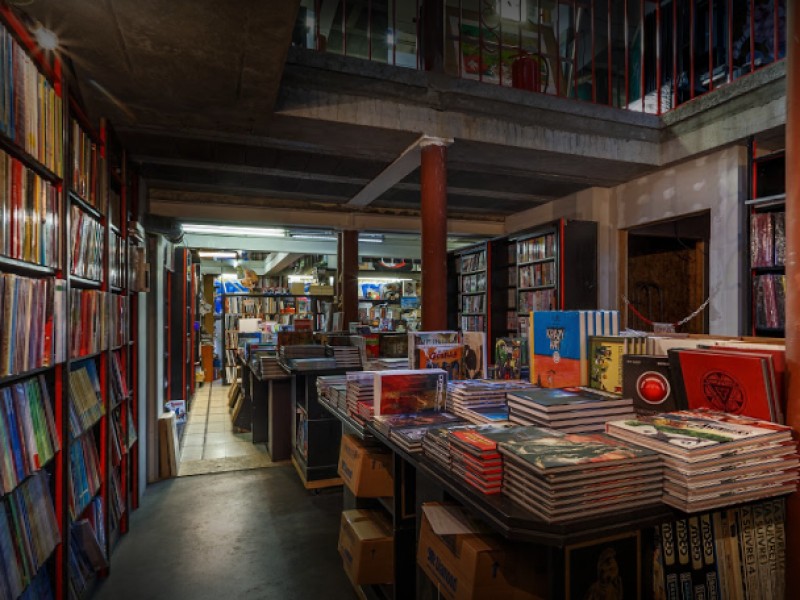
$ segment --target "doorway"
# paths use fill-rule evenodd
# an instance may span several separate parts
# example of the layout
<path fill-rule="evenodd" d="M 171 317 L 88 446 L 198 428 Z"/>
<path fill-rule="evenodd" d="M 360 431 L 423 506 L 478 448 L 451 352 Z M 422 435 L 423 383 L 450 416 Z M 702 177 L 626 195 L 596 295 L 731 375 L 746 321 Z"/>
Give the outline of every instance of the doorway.
<path fill-rule="evenodd" d="M 708 252 L 710 237 L 710 211 L 705 211 L 694 215 L 632 228 L 622 232 L 622 247 L 625 251 L 619 254 L 625 261 L 621 270 L 622 288 L 632 306 L 625 310 L 624 322 L 631 329 L 650 331 L 654 329 L 653 322 L 674 324 L 679 322 L 701 306 L 708 296 Z M 708 333 L 708 310 L 704 311 L 675 330 L 681 333 Z"/>

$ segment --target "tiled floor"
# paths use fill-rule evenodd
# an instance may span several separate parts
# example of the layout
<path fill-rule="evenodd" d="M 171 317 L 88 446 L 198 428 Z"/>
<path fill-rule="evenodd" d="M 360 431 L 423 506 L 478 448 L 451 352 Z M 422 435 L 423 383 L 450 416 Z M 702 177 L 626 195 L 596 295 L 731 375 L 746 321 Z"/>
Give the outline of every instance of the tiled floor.
<path fill-rule="evenodd" d="M 253 444 L 251 433 L 234 433 L 228 406 L 228 387 L 217 383 L 199 388 L 188 419 L 182 442 L 181 463 L 192 461 L 211 460 L 262 455 L 268 459 L 266 444 Z"/>

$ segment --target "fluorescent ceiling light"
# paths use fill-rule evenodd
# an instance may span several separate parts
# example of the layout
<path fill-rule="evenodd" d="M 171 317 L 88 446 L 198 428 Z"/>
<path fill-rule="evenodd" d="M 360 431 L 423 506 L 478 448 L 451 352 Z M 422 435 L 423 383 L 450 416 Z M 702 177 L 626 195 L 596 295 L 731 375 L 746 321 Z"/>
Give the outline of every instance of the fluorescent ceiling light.
<path fill-rule="evenodd" d="M 232 281 L 237 281 L 238 277 L 236 273 L 224 273 L 218 276 L 221 280 Z"/>
<path fill-rule="evenodd" d="M 59 45 L 59 40 L 57 34 L 43 26 L 39 26 L 34 32 L 34 36 L 39 47 L 45 50 L 49 50 L 51 51 L 57 49 Z"/>
<path fill-rule="evenodd" d="M 248 227 L 217 225 L 197 224 L 182 224 L 182 230 L 186 233 L 208 234 L 257 237 L 285 237 L 287 232 L 283 229 L 269 228 Z"/>
<path fill-rule="evenodd" d="M 290 234 L 292 239 L 312 240 L 321 241 L 337 241 L 336 237 L 331 235 L 317 234 Z"/>
<path fill-rule="evenodd" d="M 199 251 L 197 255 L 201 258 L 229 259 L 234 259 L 238 257 L 238 252 L 212 251 Z"/>
<path fill-rule="evenodd" d="M 363 234 L 359 236 L 358 241 L 364 243 L 383 243 L 384 239 L 383 235 L 377 234 Z"/>
<path fill-rule="evenodd" d="M 288 277 L 288 281 L 290 282 L 313 281 L 313 276 L 309 275 L 289 275 Z"/>

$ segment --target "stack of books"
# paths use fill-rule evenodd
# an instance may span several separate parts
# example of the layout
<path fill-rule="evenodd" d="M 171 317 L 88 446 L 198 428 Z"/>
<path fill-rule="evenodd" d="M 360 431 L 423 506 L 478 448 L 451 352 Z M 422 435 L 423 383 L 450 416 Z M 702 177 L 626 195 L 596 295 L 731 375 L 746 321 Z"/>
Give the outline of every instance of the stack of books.
<path fill-rule="evenodd" d="M 346 374 L 346 412 L 355 419 L 363 423 L 372 419 L 374 412 L 373 404 L 374 392 L 374 379 L 373 372 L 367 371 L 361 372 L 351 372 Z"/>
<path fill-rule="evenodd" d="M 452 412 L 471 422 L 478 423 L 489 423 L 508 420 L 506 394 L 511 391 L 529 389 L 533 387 L 530 383 L 518 380 L 461 380 L 448 383 L 447 400 L 447 409 Z"/>
<path fill-rule="evenodd" d="M 448 472 L 451 470 L 451 464 L 450 435 L 453 430 L 475 429 L 475 425 L 455 424 L 451 424 L 443 427 L 434 427 L 427 430 L 422 442 L 423 454 Z"/>
<path fill-rule="evenodd" d="M 383 357 L 371 361 L 374 368 L 378 370 L 387 370 L 408 369 L 409 367 L 408 357 L 398 358 L 387 358 Z"/>
<path fill-rule="evenodd" d="M 514 439 L 500 442 L 497 447 L 504 459 L 503 494 L 544 520 L 551 523 L 568 521 L 659 504 L 662 496 L 662 470 L 659 453 L 631 445 L 602 434 L 582 435 L 565 433 L 545 428 L 529 427 L 515 434 Z"/>
<path fill-rule="evenodd" d="M 446 412 L 426 412 L 422 413 L 378 415 L 373 419 L 373 427 L 385 436 L 390 438 L 392 432 L 399 429 L 422 428 L 427 428 L 440 427 L 452 423 L 461 422 L 458 417 Z"/>
<path fill-rule="evenodd" d="M 591 433 L 604 431 L 606 421 L 623 419 L 636 417 L 632 399 L 618 396 L 614 394 L 583 388 L 555 389 L 543 388 L 535 388 L 529 390 L 513 391 L 508 394 L 509 420 L 516 424 L 550 428 L 567 433 Z"/>
<path fill-rule="evenodd" d="M 451 431 L 450 437 L 451 471 L 460 477 L 468 484 L 485 494 L 498 494 L 502 490 L 503 464 L 501 456 L 497 450 L 497 443 L 487 438 L 474 430 Z"/>
<path fill-rule="evenodd" d="M 636 419 L 609 422 L 607 428 L 609 435 L 650 448 L 662 454 L 664 466 L 664 503 L 688 512 L 703 511 L 738 503 L 792 493 L 797 489 L 799 463 L 791 427 L 738 415 L 698 409 L 640 417 Z"/>
<path fill-rule="evenodd" d="M 334 357 L 336 364 L 336 368 L 357 369 L 361 369 L 361 358 L 359 349 L 354 346 L 333 346 Z"/>
<path fill-rule="evenodd" d="M 345 375 L 333 375 L 329 376 L 321 376 L 316 378 L 316 382 L 318 398 L 327 404 L 333 407 L 340 408 L 343 404 L 346 408 L 347 379 Z"/>
<path fill-rule="evenodd" d="M 288 377 L 288 373 L 281 367 L 277 356 L 267 355 L 261 354 L 254 364 L 256 373 L 261 379 L 269 379 L 284 378 Z"/>

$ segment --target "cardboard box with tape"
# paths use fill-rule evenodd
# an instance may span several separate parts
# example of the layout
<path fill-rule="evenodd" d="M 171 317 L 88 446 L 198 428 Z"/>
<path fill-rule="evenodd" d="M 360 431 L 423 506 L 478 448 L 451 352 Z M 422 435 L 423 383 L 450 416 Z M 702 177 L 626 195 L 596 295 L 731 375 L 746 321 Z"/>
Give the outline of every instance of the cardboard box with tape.
<path fill-rule="evenodd" d="M 544 548 L 523 547 L 510 544 L 498 536 L 488 533 L 468 517 L 461 508 L 435 503 L 423 504 L 423 515 L 417 555 L 417 563 L 436 586 L 442 597 L 452 600 L 531 600 L 547 598 L 548 593 L 547 560 Z"/>
<path fill-rule="evenodd" d="M 385 497 L 393 495 L 393 479 L 391 473 L 391 453 L 381 448 L 375 448 L 364 445 L 359 439 L 352 435 L 343 435 L 341 441 L 338 473 L 347 487 L 358 497 Z"/>
<path fill-rule="evenodd" d="M 390 523 L 381 512 L 358 509 L 343 511 L 342 516 L 338 549 L 343 561 L 344 568 L 352 583 L 356 585 L 389 584 L 394 582 L 394 541 Z"/>

